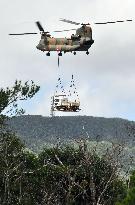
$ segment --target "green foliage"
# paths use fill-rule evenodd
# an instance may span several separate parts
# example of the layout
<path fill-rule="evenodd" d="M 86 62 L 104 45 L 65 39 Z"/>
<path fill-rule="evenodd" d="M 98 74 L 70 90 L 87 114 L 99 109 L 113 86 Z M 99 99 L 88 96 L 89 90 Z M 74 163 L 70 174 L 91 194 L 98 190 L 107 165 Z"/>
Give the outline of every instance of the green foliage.
<path fill-rule="evenodd" d="M 77 149 L 67 146 L 69 147 L 43 149 L 45 150 L 39 155 L 39 160 L 40 164 L 44 167 L 43 171 L 45 175 L 44 176 L 44 180 L 42 180 L 42 184 L 46 184 L 47 188 L 45 188 L 45 193 L 49 196 L 47 197 L 54 195 L 55 197 L 52 197 L 52 204 L 91 204 L 96 203 L 102 192 L 104 191 L 100 201 L 101 203 L 114 204 L 117 199 L 125 196 L 125 187 L 122 182 L 118 178 L 116 172 L 110 162 L 104 158 L 99 158 L 95 153 L 91 153 L 82 149 Z M 54 203 L 54 198 L 56 200 Z M 107 186 L 107 189 L 104 188 Z"/>
<path fill-rule="evenodd" d="M 131 176 L 130 179 L 130 188 L 134 188 L 135 186 L 135 171 L 133 171 Z"/>
<path fill-rule="evenodd" d="M 35 154 L 25 149 L 24 146 L 16 136 L 10 133 L 5 133 L 1 139 L 0 145 L 1 147 L 0 160 L 1 164 L 0 171 L 0 204 L 13 205 L 21 204 L 26 205 L 46 204 L 53 205 L 80 205 L 87 204 L 91 205 L 96 204 L 98 200 L 102 204 L 106 204 L 111 205 L 115 204 L 116 200 L 122 199 L 125 195 L 125 187 L 121 180 L 117 176 L 116 171 L 109 161 L 105 157 L 103 158 L 98 157 L 95 153 L 88 151 L 86 147 L 81 146 L 78 148 L 70 147 L 72 146 L 62 147 L 46 148 L 38 155 Z"/>
<path fill-rule="evenodd" d="M 21 100 L 26 100 L 31 98 L 39 91 L 40 87 L 36 85 L 35 85 L 33 81 L 32 80 L 30 84 L 28 81 L 23 84 L 25 85 L 22 85 L 22 82 L 16 80 L 14 86 L 11 88 L 7 87 L 6 89 L 2 88 L 0 90 L 0 114 L 2 114 L 2 113 L 5 109 L 7 113 L 12 115 L 23 114 L 24 112 L 24 110 L 18 108 L 18 101 Z"/>
<path fill-rule="evenodd" d="M 18 138 L 10 131 L 8 131 L 8 129 L 5 123 L 8 118 L 6 115 L 7 114 L 11 116 L 14 115 L 23 114 L 24 110 L 18 108 L 18 102 L 21 100 L 25 100 L 30 99 L 39 91 L 40 87 L 36 85 L 35 85 L 33 81 L 32 80 L 30 84 L 26 81 L 23 86 L 22 83 L 23 82 L 15 80 L 15 85 L 11 88 L 7 87 L 6 89 L 1 88 L 0 91 L 0 166 L 0 204 L 3 205 L 10 205 L 21 204 L 22 192 L 23 187 L 22 185 L 22 181 L 24 177 L 25 171 L 29 168 L 25 164 L 31 156 L 27 157 L 26 156 L 23 152 L 24 148 L 24 146 Z M 32 164 L 33 158 L 29 160 L 31 163 L 31 169 L 33 169 Z M 29 204 L 33 204 L 35 203 L 31 203 Z"/>
<path fill-rule="evenodd" d="M 135 205 L 135 171 L 133 171 L 132 175 L 131 175 L 129 183 L 128 181 L 129 185 L 129 188 L 127 192 L 127 196 L 125 198 L 122 202 L 116 203 L 116 205 Z"/>
<path fill-rule="evenodd" d="M 17 189 L 18 185 L 18 180 L 19 180 L 22 168 L 22 165 L 24 160 L 22 151 L 24 146 L 21 142 L 15 135 L 8 132 L 4 133 L 1 133 L 0 138 L 0 165 L 1 163 L 0 170 L 0 204 L 12 204 L 12 202 L 13 200 L 15 204 L 16 203 L 17 197 L 18 194 L 19 196 L 19 189 Z"/>

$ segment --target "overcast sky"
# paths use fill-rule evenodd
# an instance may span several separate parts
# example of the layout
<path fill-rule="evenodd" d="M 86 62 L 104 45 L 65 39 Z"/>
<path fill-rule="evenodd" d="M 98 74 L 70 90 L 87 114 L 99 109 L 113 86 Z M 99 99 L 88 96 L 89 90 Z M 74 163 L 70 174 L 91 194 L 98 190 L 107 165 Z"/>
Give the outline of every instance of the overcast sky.
<path fill-rule="evenodd" d="M 109 117 L 119 117 L 131 120 L 135 120 L 135 10 L 135 0 L 80 0 L 70 0 L 66 1 L 60 0 L 56 1 L 52 0 L 0 0 L 0 19 L 1 23 L 0 40 L 0 86 L 4 87 L 8 85 L 13 85 L 15 79 L 26 81 L 31 79 L 41 86 L 41 90 L 33 100 L 23 104 L 28 114 L 40 114 L 45 116 L 50 114 L 50 98 L 54 91 L 58 77 L 61 76 L 64 83 L 68 85 L 71 79 L 71 75 L 74 74 L 77 89 L 79 93 L 81 104 L 81 111 L 76 115 L 87 115 Z M 90 49 L 90 55 L 88 56 L 82 51 L 75 56 L 71 53 L 63 55 L 60 59 L 60 68 L 57 67 L 57 53 L 51 53 L 51 57 L 46 57 L 45 53 L 41 52 L 35 48 L 40 38 L 40 35 L 12 37 L 7 33 L 20 32 L 39 32 L 34 23 L 38 19 L 43 25 L 45 30 L 51 32 L 52 36 L 61 37 L 70 37 L 71 32 L 58 34 L 53 33 L 53 30 L 77 28 L 77 26 L 70 25 L 59 21 L 59 18 L 64 18 L 83 23 L 90 22 L 93 29 L 93 38 L 95 42 Z M 133 19 L 133 22 L 120 23 L 111 25 L 94 25 L 93 22 L 120 20 Z M 57 112 L 56 115 L 64 115 L 66 114 Z"/>

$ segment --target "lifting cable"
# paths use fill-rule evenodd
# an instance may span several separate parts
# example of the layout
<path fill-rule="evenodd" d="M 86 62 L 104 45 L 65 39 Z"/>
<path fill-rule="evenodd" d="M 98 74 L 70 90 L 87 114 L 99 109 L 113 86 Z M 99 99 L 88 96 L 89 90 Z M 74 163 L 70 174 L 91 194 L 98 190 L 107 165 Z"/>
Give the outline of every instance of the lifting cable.
<path fill-rule="evenodd" d="M 58 68 L 60 63 L 59 55 L 58 56 Z"/>
<path fill-rule="evenodd" d="M 66 94 L 64 87 L 62 83 L 62 81 L 60 75 L 61 74 L 58 74 L 58 78 L 55 90 L 55 95 L 59 93 L 60 92 L 62 92 L 62 94 Z M 59 52 L 58 54 L 58 72 L 60 72 L 59 67 L 60 60 L 59 57 Z M 58 52 L 60 51 L 56 51 Z"/>

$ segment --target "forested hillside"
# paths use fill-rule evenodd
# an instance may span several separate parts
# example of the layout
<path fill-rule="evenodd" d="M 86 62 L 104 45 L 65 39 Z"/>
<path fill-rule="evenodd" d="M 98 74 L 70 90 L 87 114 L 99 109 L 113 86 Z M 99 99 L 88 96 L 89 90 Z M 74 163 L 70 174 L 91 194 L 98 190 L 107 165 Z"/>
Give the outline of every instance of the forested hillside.
<path fill-rule="evenodd" d="M 135 124 L 135 122 L 130 122 L 132 121 L 125 120 L 118 118 L 104 118 L 84 116 L 77 116 L 55 117 L 51 118 L 49 117 L 45 117 L 38 115 L 25 115 L 23 116 L 15 117 L 11 119 L 9 123 L 11 128 L 21 137 L 30 148 L 39 147 L 46 143 L 57 143 L 59 137 L 61 141 L 78 139 L 85 138 L 89 138 L 90 141 L 105 141 L 123 144 L 126 146 L 131 147 L 135 146 L 135 140 L 134 133 L 132 133 L 132 128 Z"/>

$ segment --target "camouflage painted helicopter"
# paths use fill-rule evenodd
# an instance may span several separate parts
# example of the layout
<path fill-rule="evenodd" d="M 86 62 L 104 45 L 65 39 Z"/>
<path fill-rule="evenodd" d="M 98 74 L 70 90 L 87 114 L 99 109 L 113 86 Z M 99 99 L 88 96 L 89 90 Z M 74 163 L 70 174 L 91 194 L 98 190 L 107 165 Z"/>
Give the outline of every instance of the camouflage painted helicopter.
<path fill-rule="evenodd" d="M 66 53 L 67 52 L 73 52 L 74 55 L 76 55 L 76 52 L 79 51 L 85 51 L 88 56 L 89 52 L 89 49 L 94 42 L 94 41 L 92 38 L 92 28 L 91 28 L 89 23 L 85 24 L 82 23 L 82 24 L 72 21 L 65 19 L 60 19 L 60 21 L 76 25 L 81 25 L 81 27 L 77 29 L 64 30 L 60 31 L 53 31 L 56 32 L 62 32 L 67 31 L 76 30 L 76 34 L 72 34 L 71 37 L 72 38 L 57 38 L 51 37 L 50 33 L 45 31 L 40 22 L 38 21 L 37 20 L 36 24 L 41 34 L 41 39 L 36 47 L 38 49 L 44 52 L 47 51 L 46 55 L 49 56 L 51 51 L 56 51 L 58 52 L 58 56 L 62 56 L 62 52 Z M 116 21 L 93 23 L 96 24 L 109 24 L 125 22 L 127 21 L 128 22 L 133 21 L 129 19 L 128 20 L 122 21 Z M 11 35 L 20 35 L 39 34 L 37 33 L 21 33 L 17 34 L 8 34 Z"/>

